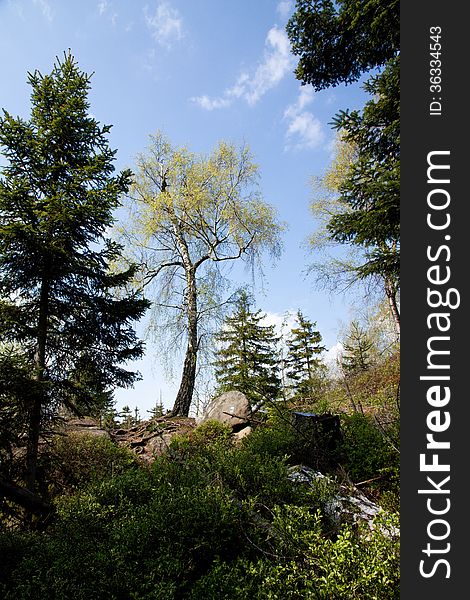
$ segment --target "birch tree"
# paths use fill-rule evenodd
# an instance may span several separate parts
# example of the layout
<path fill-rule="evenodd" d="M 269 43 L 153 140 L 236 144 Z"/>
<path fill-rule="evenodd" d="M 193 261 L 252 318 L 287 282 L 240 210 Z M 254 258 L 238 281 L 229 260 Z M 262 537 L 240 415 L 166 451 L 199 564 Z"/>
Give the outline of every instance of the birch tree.
<path fill-rule="evenodd" d="M 154 301 L 156 325 L 160 325 L 160 334 L 170 336 L 178 347 L 185 346 L 181 381 L 172 411 L 173 415 L 188 415 L 193 395 L 198 367 L 198 355 L 203 345 L 210 341 L 211 333 L 205 325 L 220 313 L 220 309 L 229 298 L 228 267 L 239 259 L 254 269 L 261 266 L 261 259 L 264 251 L 276 258 L 280 251 L 282 226 L 273 207 L 263 200 L 259 187 L 259 173 L 249 149 L 221 142 L 209 156 L 198 155 L 185 148 L 177 149 L 161 134 L 151 136 L 151 143 L 146 152 L 138 156 L 135 177 L 131 195 L 131 218 L 124 231 L 130 255 L 142 265 L 139 282 Z"/>

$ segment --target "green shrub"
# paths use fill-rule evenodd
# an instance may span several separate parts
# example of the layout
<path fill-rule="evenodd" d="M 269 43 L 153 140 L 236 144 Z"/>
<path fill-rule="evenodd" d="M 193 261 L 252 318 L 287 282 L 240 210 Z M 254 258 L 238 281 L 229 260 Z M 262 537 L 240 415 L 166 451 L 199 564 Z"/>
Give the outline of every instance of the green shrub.
<path fill-rule="evenodd" d="M 332 470 L 336 465 L 336 455 L 334 451 L 336 441 L 332 439 L 328 433 L 323 432 L 320 426 L 307 427 L 297 430 L 292 423 L 288 412 L 282 413 L 278 410 L 275 415 L 269 418 L 266 424 L 259 426 L 248 436 L 243 441 L 243 447 L 256 454 L 272 456 L 285 457 L 290 465 L 303 464 L 324 472 Z"/>
<path fill-rule="evenodd" d="M 268 421 L 267 423 L 259 426 L 248 436 L 242 440 L 242 447 L 253 454 L 275 457 L 290 458 L 297 453 L 299 441 L 295 431 L 289 423 Z"/>
<path fill-rule="evenodd" d="M 287 478 L 287 463 L 283 452 L 287 446 L 283 445 L 284 432 L 271 428 L 256 430 L 245 439 L 240 447 L 235 446 L 230 435 L 230 429 L 218 423 L 208 421 L 194 430 L 191 434 L 174 439 L 170 445 L 170 457 L 162 457 L 154 463 L 153 469 L 157 477 L 163 478 L 174 486 L 197 485 L 220 486 L 229 491 L 232 496 L 240 500 L 251 498 L 270 506 L 278 502 L 290 502 L 299 497 L 300 491 L 295 488 Z M 275 439 L 274 443 L 268 441 L 271 436 Z"/>
<path fill-rule="evenodd" d="M 178 434 L 173 437 L 169 445 L 169 455 L 174 458 L 180 461 L 196 456 L 207 455 L 212 453 L 219 448 L 229 448 L 233 447 L 232 431 L 230 426 L 214 420 L 209 420 L 199 425 L 195 429 L 184 434 Z"/>
<path fill-rule="evenodd" d="M 116 476 L 131 468 L 135 468 L 138 463 L 138 459 L 129 449 L 118 446 L 105 436 L 99 436 L 77 433 L 71 433 L 66 436 L 55 436 L 47 452 L 41 456 L 40 468 L 43 480 L 48 481 L 50 489 L 55 493 L 70 491 L 84 484 L 106 478 Z"/>
<path fill-rule="evenodd" d="M 124 451 L 99 438 L 87 441 L 82 438 L 72 447 L 64 446 L 62 456 L 71 456 L 70 474 L 66 480 L 68 493 L 55 499 L 56 518 L 47 532 L 0 536 L 0 551 L 8 552 L 9 559 L 1 566 L 0 594 L 7 600 L 85 600 L 222 599 L 257 600 L 319 598 L 323 600 L 397 598 L 398 541 L 383 534 L 387 522 L 366 537 L 347 527 L 335 531 L 324 516 L 324 507 L 335 491 L 331 486 L 295 484 L 288 479 L 287 450 L 295 446 L 297 440 L 277 423 L 271 423 L 248 436 L 239 447 L 234 445 L 227 427 L 209 422 L 172 442 L 169 453 L 158 458 L 150 468 L 140 465 Z M 364 440 L 372 435 L 356 418 L 351 427 L 364 432 Z M 70 493 L 72 482 L 76 489 Z"/>
<path fill-rule="evenodd" d="M 12 574 L 16 568 L 23 560 L 28 553 L 31 543 L 31 535 L 26 533 L 7 530 L 0 530 L 0 597 L 4 597 L 6 590 L 6 584 L 11 578 Z"/>
<path fill-rule="evenodd" d="M 220 444 L 222 445 L 231 444 L 231 436 L 232 430 L 229 425 L 215 420 L 208 420 L 196 427 L 189 435 L 192 443 L 198 446 L 209 444 Z"/>
<path fill-rule="evenodd" d="M 96 482 L 70 496 L 63 496 L 57 503 L 57 517 L 53 530 L 42 534 L 29 534 L 29 548 L 20 547 L 4 577 L 9 590 L 5 597 L 17 600 L 37 598 L 84 598 L 167 598 L 180 597 L 191 584 L 208 570 L 217 555 L 229 560 L 240 548 L 241 542 L 239 525 L 242 507 L 228 492 L 219 486 L 207 486 L 203 480 L 197 485 L 174 485 L 164 479 L 154 479 L 151 472 L 136 469 L 102 482 Z"/>
<path fill-rule="evenodd" d="M 393 512 L 399 510 L 400 494 L 400 458 L 399 453 L 391 441 L 398 437 L 397 432 L 391 430 L 383 432 L 377 425 L 371 417 L 357 413 L 350 415 L 342 415 L 342 441 L 338 449 L 338 460 L 342 465 L 349 479 L 354 483 L 365 482 L 363 490 L 367 490 L 382 507 Z"/>
<path fill-rule="evenodd" d="M 393 459 L 393 452 L 387 440 L 371 418 L 359 413 L 341 416 L 342 442 L 340 448 L 342 462 L 352 481 L 357 482 L 366 480 L 378 476 L 383 468 L 388 467 Z"/>
<path fill-rule="evenodd" d="M 305 508 L 286 506 L 277 508 L 274 523 L 277 545 L 256 560 L 251 560 L 241 557 L 231 563 L 216 562 L 212 570 L 195 584 L 190 599 L 225 600 L 305 600 L 390 600 L 399 598 L 399 549 L 398 542 L 393 533 L 398 524 L 396 516 L 377 518 L 377 526 L 369 536 L 358 537 L 349 526 L 343 526 L 338 536 L 332 539 L 323 534 L 320 515 Z"/>

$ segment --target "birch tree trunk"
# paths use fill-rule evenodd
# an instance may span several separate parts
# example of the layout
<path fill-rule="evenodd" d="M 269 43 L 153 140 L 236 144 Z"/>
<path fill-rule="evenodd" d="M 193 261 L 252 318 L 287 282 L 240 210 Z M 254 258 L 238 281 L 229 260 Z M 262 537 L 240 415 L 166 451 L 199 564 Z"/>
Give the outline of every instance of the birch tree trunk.
<path fill-rule="evenodd" d="M 188 311 L 187 315 L 188 325 L 188 339 L 181 381 L 172 411 L 172 416 L 188 416 L 194 390 L 196 375 L 198 343 L 198 325 L 197 302 L 196 275 L 194 265 L 186 270 L 187 288 L 187 295 Z"/>
<path fill-rule="evenodd" d="M 397 301 L 397 296 L 396 287 L 390 279 L 385 279 L 385 290 L 386 294 L 398 334 L 400 334 L 400 314 Z"/>

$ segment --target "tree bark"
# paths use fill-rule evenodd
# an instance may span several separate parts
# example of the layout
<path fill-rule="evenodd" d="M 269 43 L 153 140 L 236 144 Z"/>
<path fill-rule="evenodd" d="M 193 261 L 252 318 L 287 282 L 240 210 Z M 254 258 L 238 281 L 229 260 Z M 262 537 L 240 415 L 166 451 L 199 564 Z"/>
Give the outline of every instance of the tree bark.
<path fill-rule="evenodd" d="M 21 506 L 31 513 L 47 514 L 51 510 L 51 506 L 43 501 L 40 497 L 32 493 L 30 490 L 20 487 L 13 483 L 0 478 L 0 494 L 6 498 Z"/>
<path fill-rule="evenodd" d="M 389 303 L 389 304 L 398 334 L 400 334 L 400 314 L 397 301 L 397 292 L 396 287 L 390 279 L 386 278 L 385 281 L 385 290 Z"/>
<path fill-rule="evenodd" d="M 41 388 L 32 398 L 29 415 L 28 432 L 26 451 L 26 479 L 27 489 L 32 492 L 34 491 L 37 477 L 37 467 L 39 440 L 40 437 L 43 395 Z M 44 278 L 41 286 L 38 325 L 37 344 L 35 358 L 35 366 L 36 372 L 34 378 L 39 382 L 44 381 L 44 376 L 46 364 L 46 347 L 48 323 L 49 285 L 48 280 Z"/>
<path fill-rule="evenodd" d="M 172 411 L 172 416 L 188 416 L 192 400 L 195 385 L 197 362 L 198 340 L 197 288 L 196 290 L 196 269 L 192 266 L 186 270 L 187 287 L 186 298 L 187 304 L 188 340 L 180 386 L 175 401 Z"/>
<path fill-rule="evenodd" d="M 188 341 L 183 369 L 181 382 L 175 402 L 172 411 L 172 416 L 188 416 L 193 395 L 196 375 L 197 356 L 197 352 L 193 349 L 192 344 Z"/>

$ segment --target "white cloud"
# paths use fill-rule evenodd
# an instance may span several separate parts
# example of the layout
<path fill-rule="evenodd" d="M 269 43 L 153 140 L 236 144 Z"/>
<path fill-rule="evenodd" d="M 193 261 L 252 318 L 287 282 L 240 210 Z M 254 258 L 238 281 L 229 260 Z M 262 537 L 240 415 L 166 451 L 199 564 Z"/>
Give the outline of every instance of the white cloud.
<path fill-rule="evenodd" d="M 287 352 L 287 340 L 289 339 L 291 330 L 295 327 L 298 327 L 297 314 L 297 310 L 291 309 L 282 314 L 271 312 L 267 312 L 260 323 L 264 326 L 270 326 L 274 325 L 275 329 L 275 334 L 281 338 L 281 347 L 284 353 Z M 343 349 L 341 342 L 337 342 L 334 346 L 320 355 L 321 359 L 327 367 L 332 373 L 336 373 L 337 365 L 337 359 L 342 355 Z"/>
<path fill-rule="evenodd" d="M 172 43 L 183 38 L 183 29 L 182 20 L 177 9 L 173 8 L 166 0 L 160 0 L 157 4 L 153 14 L 149 14 L 149 10 L 148 5 L 144 7 L 145 20 L 148 27 L 151 32 L 152 36 L 159 44 L 168 48 L 171 47 Z"/>
<path fill-rule="evenodd" d="M 325 102 L 327 106 L 330 106 L 336 102 L 337 98 L 336 99 L 336 94 L 332 92 L 330 92 L 327 97 L 326 96 Z"/>
<path fill-rule="evenodd" d="M 262 321 L 263 326 L 269 326 L 274 325 L 279 334 L 284 327 L 289 327 L 294 323 L 296 312 L 289 310 L 282 314 L 267 311 Z"/>
<path fill-rule="evenodd" d="M 336 155 L 337 151 L 337 140 L 334 136 L 327 142 L 326 146 L 326 150 L 328 154 L 330 161 L 333 161 Z"/>
<path fill-rule="evenodd" d="M 341 342 L 337 342 L 337 343 L 327 350 L 323 359 L 326 365 L 336 365 L 337 361 L 343 354 L 344 348 Z"/>
<path fill-rule="evenodd" d="M 219 97 L 211 98 L 206 95 L 196 97 L 191 99 L 196 103 L 202 108 L 209 111 L 216 109 L 223 108 L 229 106 L 231 102 L 228 98 Z"/>
<path fill-rule="evenodd" d="M 294 145 L 299 148 L 312 148 L 318 146 L 324 139 L 324 134 L 321 122 L 309 112 L 303 112 L 292 117 L 289 124 L 286 135 L 288 139 L 297 138 L 298 142 Z"/>
<path fill-rule="evenodd" d="M 43 15 L 49 22 L 53 22 L 54 14 L 51 5 L 46 1 L 48 0 L 33 0 L 33 3 L 39 7 Z"/>
<path fill-rule="evenodd" d="M 288 124 L 286 135 L 287 144 L 285 149 L 290 149 L 293 147 L 298 149 L 307 148 L 313 148 L 318 146 L 325 140 L 325 133 L 322 124 L 311 112 L 304 110 L 314 99 L 314 93 L 312 88 L 301 87 L 298 99 L 295 103 L 288 106 L 284 113 L 284 118 Z"/>
<path fill-rule="evenodd" d="M 290 44 L 285 32 L 274 25 L 269 31 L 266 37 L 264 55 L 256 68 L 252 73 L 244 72 L 239 76 L 235 84 L 224 91 L 222 95 L 212 98 L 206 95 L 191 98 L 191 100 L 206 110 L 229 107 L 237 99 L 243 99 L 250 105 L 254 105 L 269 91 L 273 88 L 294 68 L 294 58 L 290 52 Z"/>
<path fill-rule="evenodd" d="M 289 17 L 293 9 L 293 0 L 281 0 L 278 4 L 276 8 L 276 10 L 281 17 L 281 18 L 286 19 Z"/>
<path fill-rule="evenodd" d="M 101 17 L 107 14 L 112 26 L 116 27 L 119 16 L 118 12 L 112 11 L 113 7 L 113 3 L 108 0 L 100 0 L 97 5 L 99 16 Z"/>
<path fill-rule="evenodd" d="M 328 370 L 330 376 L 336 378 L 341 376 L 341 370 L 339 364 L 338 364 L 344 352 L 344 348 L 341 342 L 337 342 L 337 343 L 327 350 L 322 359 L 324 363 Z"/>
<path fill-rule="evenodd" d="M 100 0 L 98 3 L 98 8 L 99 14 L 100 16 L 104 14 L 108 9 L 109 8 L 109 4 L 108 0 Z"/>
<path fill-rule="evenodd" d="M 303 110 L 307 106 L 313 102 L 314 98 L 314 91 L 312 87 L 301 86 L 299 96 L 297 100 L 295 107 L 298 110 Z"/>
<path fill-rule="evenodd" d="M 268 33 L 265 44 L 267 48 L 265 51 L 264 61 L 257 67 L 253 77 L 243 76 L 239 80 L 231 92 L 246 99 L 249 104 L 254 104 L 268 91 L 277 85 L 292 68 L 294 59 L 290 52 L 290 44 L 285 32 L 279 29 L 275 26 Z"/>
<path fill-rule="evenodd" d="M 7 0 L 8 2 L 9 7 L 16 11 L 17 16 L 22 20 L 25 20 L 24 10 L 22 6 L 15 0 Z"/>
<path fill-rule="evenodd" d="M 281 337 L 285 343 L 285 341 L 291 330 L 296 324 L 296 319 L 297 311 L 289 310 L 282 314 L 271 312 L 267 312 L 261 322 L 262 326 L 270 326 L 274 325 L 276 335 Z"/>

